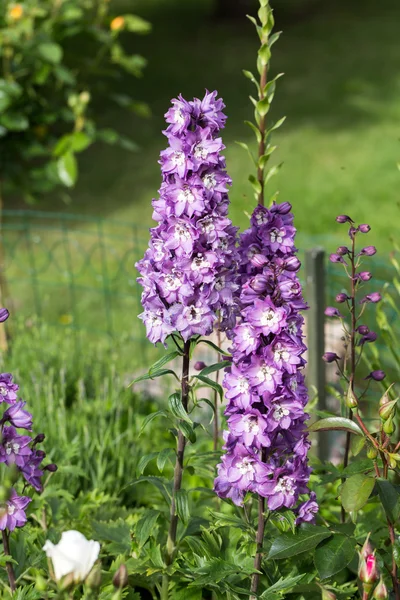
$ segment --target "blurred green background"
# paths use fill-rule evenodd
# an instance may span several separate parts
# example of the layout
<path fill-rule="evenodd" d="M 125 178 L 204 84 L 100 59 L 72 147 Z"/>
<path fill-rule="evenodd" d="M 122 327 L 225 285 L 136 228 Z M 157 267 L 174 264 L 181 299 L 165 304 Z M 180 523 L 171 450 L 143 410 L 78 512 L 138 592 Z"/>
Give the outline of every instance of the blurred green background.
<path fill-rule="evenodd" d="M 270 182 L 271 193 L 279 188 L 281 198 L 292 202 L 295 209 L 300 244 L 308 246 L 318 240 L 327 244 L 338 235 L 333 219 L 340 212 L 350 213 L 355 220 L 372 222 L 374 242 L 381 252 L 390 251 L 393 225 L 399 218 L 399 173 L 396 164 L 400 159 L 400 47 L 398 35 L 400 5 L 397 0 L 357 1 L 310 2 L 277 0 L 275 4 L 276 28 L 285 30 L 273 53 L 273 73 L 286 73 L 279 82 L 271 119 L 287 115 L 287 121 L 274 138 L 279 147 L 275 160 L 285 162 L 281 174 Z M 67 207 L 49 197 L 46 206 L 52 210 L 64 210 L 151 225 L 151 199 L 156 194 L 160 181 L 158 154 L 166 145 L 162 134 L 163 118 L 172 97 L 180 93 L 188 97 L 201 96 L 206 88 L 217 89 L 224 100 L 229 118 L 224 136 L 228 169 L 234 181 L 231 193 L 232 216 L 236 224 L 246 226 L 247 219 L 244 213 L 251 210 L 253 199 L 247 177 L 251 166 L 247 156 L 234 140 L 254 141 L 242 120 L 251 118 L 251 104 L 247 98 L 253 87 L 242 75 L 242 69 L 254 69 L 257 41 L 252 25 L 244 18 L 217 18 L 215 2 L 208 0 L 128 0 L 115 3 L 115 14 L 130 9 L 153 23 L 153 32 L 145 37 L 127 36 L 126 43 L 147 58 L 148 64 L 142 79 L 118 83 L 118 90 L 149 103 L 153 116 L 146 120 L 129 115 L 108 103 L 97 107 L 101 121 L 131 136 L 140 146 L 139 153 L 133 155 L 121 149 L 97 144 L 82 155 L 80 179 L 71 194 L 73 204 Z"/>

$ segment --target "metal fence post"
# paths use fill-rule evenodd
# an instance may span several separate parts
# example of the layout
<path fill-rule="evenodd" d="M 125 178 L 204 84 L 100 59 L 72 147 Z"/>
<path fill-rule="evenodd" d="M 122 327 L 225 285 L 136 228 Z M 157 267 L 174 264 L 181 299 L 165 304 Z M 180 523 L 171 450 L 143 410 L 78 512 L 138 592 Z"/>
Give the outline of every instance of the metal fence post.
<path fill-rule="evenodd" d="M 325 335 L 324 331 L 325 319 L 324 313 L 325 307 L 325 253 L 322 248 L 316 247 L 306 252 L 305 269 L 306 267 L 306 297 L 310 308 L 307 312 L 307 333 L 308 355 L 308 371 L 307 376 L 308 382 L 308 386 L 316 389 L 318 396 L 318 406 L 319 410 L 326 410 L 326 385 L 325 364 L 322 359 L 325 349 Z M 326 432 L 319 434 L 318 447 L 318 455 L 321 460 L 326 460 L 329 456 L 329 438 Z"/>

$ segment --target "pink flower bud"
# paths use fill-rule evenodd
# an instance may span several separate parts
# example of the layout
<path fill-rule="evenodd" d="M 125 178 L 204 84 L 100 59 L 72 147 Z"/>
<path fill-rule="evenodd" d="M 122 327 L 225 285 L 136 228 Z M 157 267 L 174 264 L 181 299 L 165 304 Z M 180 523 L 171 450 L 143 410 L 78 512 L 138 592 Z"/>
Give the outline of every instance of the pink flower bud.
<path fill-rule="evenodd" d="M 360 224 L 358 228 L 359 231 L 363 233 L 368 233 L 371 229 L 371 227 L 367 224 Z"/>
<path fill-rule="evenodd" d="M 357 279 L 364 281 L 368 281 L 372 278 L 372 274 L 370 272 L 366 271 L 363 271 L 359 273 L 358 272 Z"/>
<path fill-rule="evenodd" d="M 382 576 L 378 584 L 374 590 L 372 597 L 373 600 L 385 600 L 389 597 L 388 595 L 388 591 L 383 581 Z"/>
<path fill-rule="evenodd" d="M 194 365 L 194 369 L 198 371 L 200 371 L 204 369 L 207 365 L 202 361 L 197 361 Z"/>
<path fill-rule="evenodd" d="M 347 215 L 340 215 L 336 217 L 336 220 L 337 222 L 342 224 L 347 222 L 352 223 L 353 223 L 353 220 Z"/>
<path fill-rule="evenodd" d="M 346 294 L 344 293 L 341 293 L 337 294 L 335 299 L 337 303 L 342 303 L 346 302 L 349 298 L 350 297 Z"/>
<path fill-rule="evenodd" d="M 375 255 L 377 251 L 375 247 L 373 246 L 367 246 L 360 251 L 359 255 L 371 256 Z"/>
<path fill-rule="evenodd" d="M 329 317 L 336 317 L 343 318 L 343 316 L 339 311 L 339 310 L 333 307 L 327 307 L 324 312 L 325 315 Z"/>
<path fill-rule="evenodd" d="M 369 555 L 365 558 L 361 557 L 358 575 L 361 582 L 367 584 L 376 582 L 379 578 L 379 572 L 376 557 L 374 553 Z"/>
<path fill-rule="evenodd" d="M 322 357 L 325 362 L 327 363 L 331 363 L 337 361 L 335 360 L 340 360 L 340 358 L 336 353 L 332 352 L 326 352 Z"/>

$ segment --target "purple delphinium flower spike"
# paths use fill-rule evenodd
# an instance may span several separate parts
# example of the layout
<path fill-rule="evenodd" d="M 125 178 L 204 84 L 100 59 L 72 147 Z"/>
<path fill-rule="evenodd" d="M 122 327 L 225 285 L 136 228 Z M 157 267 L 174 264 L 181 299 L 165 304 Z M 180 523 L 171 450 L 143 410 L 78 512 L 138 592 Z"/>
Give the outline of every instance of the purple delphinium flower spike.
<path fill-rule="evenodd" d="M 164 133 L 168 139 L 169 147 L 160 153 L 160 161 L 163 178 L 158 199 L 153 200 L 153 217 L 159 225 L 151 230 L 150 246 L 137 266 L 141 276 L 138 280 L 143 287 L 142 300 L 144 311 L 140 316 L 145 324 L 148 338 L 152 343 L 163 342 L 174 331 L 180 332 L 185 341 L 195 334 L 210 335 L 219 312 L 222 330 L 233 325 L 237 310 L 236 294 L 238 287 L 236 280 L 238 256 L 236 245 L 237 228 L 233 227 L 227 216 L 229 201 L 227 191 L 230 180 L 225 169 L 225 160 L 221 153 L 224 146 L 218 134 L 227 119 L 222 112 L 224 105 L 222 100 L 216 98 L 217 92 L 207 92 L 203 100 L 195 99 L 189 102 L 181 97 L 172 101 L 172 106 L 166 114 L 167 128 Z"/>
<path fill-rule="evenodd" d="M 222 459 L 215 482 L 215 490 L 220 497 L 230 498 L 237 504 L 241 505 L 246 492 L 255 492 L 267 499 L 269 509 L 276 510 L 284 507 L 296 510 L 297 522 L 312 521 L 318 509 L 314 495 L 298 506 L 301 495 L 309 493 L 307 485 L 311 471 L 307 464 L 307 452 L 310 445 L 304 426 L 308 416 L 304 411 L 308 396 L 301 370 L 305 366 L 302 328 L 304 320 L 299 311 L 306 308 L 297 274 L 301 264 L 295 255 L 293 217 L 289 203 L 275 204 L 269 209 L 257 205 L 251 220 L 251 227 L 241 235 L 239 247 L 240 257 L 241 313 L 233 334 L 233 364 L 225 373 L 224 384 L 229 402 L 226 409 L 229 430 L 224 435 L 226 453 Z"/>

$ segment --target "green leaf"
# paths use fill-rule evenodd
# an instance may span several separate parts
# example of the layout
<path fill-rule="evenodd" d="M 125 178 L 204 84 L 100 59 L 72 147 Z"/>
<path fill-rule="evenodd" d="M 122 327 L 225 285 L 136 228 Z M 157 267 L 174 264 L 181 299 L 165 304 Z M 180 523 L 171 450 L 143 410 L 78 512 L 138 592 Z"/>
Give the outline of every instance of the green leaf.
<path fill-rule="evenodd" d="M 267 172 L 267 173 L 264 179 L 265 184 L 274 176 L 278 173 L 281 168 L 283 164 L 284 163 L 279 163 L 281 164 L 275 165 Z"/>
<path fill-rule="evenodd" d="M 263 600 L 275 600 L 281 596 L 277 596 L 277 593 L 283 593 L 281 592 L 291 591 L 291 589 L 305 577 L 305 574 L 295 576 L 291 576 L 284 578 L 282 578 L 271 586 L 265 591 L 261 594 L 260 599 Z"/>
<path fill-rule="evenodd" d="M 153 530 L 160 514 L 160 512 L 156 510 L 148 510 L 145 514 L 137 523 L 135 532 L 136 536 L 139 546 L 143 546 L 145 544 Z"/>
<path fill-rule="evenodd" d="M 176 509 L 178 517 L 182 521 L 185 526 L 188 524 L 190 517 L 190 513 L 189 509 L 187 492 L 185 489 L 181 489 L 176 492 L 175 497 Z"/>
<path fill-rule="evenodd" d="M 257 194 L 260 194 L 262 190 L 262 188 L 261 184 L 256 177 L 252 174 L 248 176 L 248 178 L 253 188 Z"/>
<path fill-rule="evenodd" d="M 156 418 L 160 416 L 167 417 L 168 417 L 167 413 L 163 410 L 160 410 L 150 414 L 144 419 L 143 423 L 139 432 L 139 436 L 141 435 L 148 424 Z"/>
<path fill-rule="evenodd" d="M 267 97 L 262 100 L 258 101 L 256 107 L 258 112 L 261 116 L 265 116 L 268 112 L 270 107 L 270 104 L 268 99 Z"/>
<path fill-rule="evenodd" d="M 342 471 L 342 475 L 347 476 L 354 475 L 360 473 L 364 473 L 373 469 L 373 462 L 369 459 L 359 460 L 355 461 L 350 464 Z"/>
<path fill-rule="evenodd" d="M 207 345 L 223 356 L 231 356 L 230 353 L 220 348 L 215 344 L 209 340 L 204 339 L 200 339 L 198 342 L 198 344 L 203 343 Z"/>
<path fill-rule="evenodd" d="M 178 429 L 182 432 L 185 437 L 186 438 L 192 443 L 196 443 L 196 434 L 192 426 L 192 425 L 185 421 L 180 420 L 177 424 Z"/>
<path fill-rule="evenodd" d="M 398 519 L 400 515 L 400 490 L 399 486 L 395 486 L 390 482 L 384 479 L 380 478 L 376 480 L 377 490 L 383 507 L 387 517 L 391 523 L 395 523 Z"/>
<path fill-rule="evenodd" d="M 278 31 L 280 32 L 276 32 L 270 36 L 268 41 L 270 48 L 271 48 L 273 44 L 277 41 L 282 33 L 282 31 Z"/>
<path fill-rule="evenodd" d="M 353 456 L 357 456 L 363 449 L 366 443 L 366 438 L 356 437 L 355 436 L 351 438 L 351 444 L 350 446 Z"/>
<path fill-rule="evenodd" d="M 194 377 L 202 382 L 207 386 L 215 390 L 219 395 L 222 401 L 223 397 L 223 390 L 222 386 L 211 379 L 207 377 L 200 374 L 194 376 Z"/>
<path fill-rule="evenodd" d="M 268 555 L 268 559 L 281 559 L 291 557 L 315 548 L 320 542 L 332 536 L 332 533 L 325 527 L 309 525 L 306 524 L 299 529 L 297 533 L 285 533 L 275 539 L 273 542 Z"/>
<path fill-rule="evenodd" d="M 0 124 L 8 130 L 13 131 L 23 131 L 29 128 L 29 122 L 27 118 L 23 115 L 19 113 L 12 112 L 8 112 L 0 116 Z"/>
<path fill-rule="evenodd" d="M 183 405 L 180 392 L 175 392 L 169 396 L 168 401 L 169 409 L 173 415 L 177 418 L 187 422 L 191 425 L 192 421 Z"/>
<path fill-rule="evenodd" d="M 245 70 L 242 71 L 246 78 L 247 78 L 257 87 L 258 93 L 260 90 L 259 82 L 256 79 L 252 72 Z"/>
<path fill-rule="evenodd" d="M 158 457 L 159 452 L 152 452 L 142 456 L 139 461 L 136 469 L 136 473 L 138 476 L 142 475 L 145 469 L 149 462 Z"/>
<path fill-rule="evenodd" d="M 147 373 L 138 377 L 135 379 L 133 381 L 130 385 L 132 385 L 139 382 L 151 379 L 152 380 L 156 378 L 160 377 L 164 375 L 171 374 L 179 381 L 179 378 L 177 374 L 173 371 L 169 369 L 162 369 L 151 373 Z"/>
<path fill-rule="evenodd" d="M 285 116 L 280 119 L 272 126 L 268 129 L 268 134 L 273 131 L 279 128 L 283 124 L 286 119 L 286 116 Z"/>
<path fill-rule="evenodd" d="M 63 54 L 63 50 L 58 44 L 50 42 L 42 43 L 37 46 L 38 52 L 43 59 L 48 62 L 52 64 L 57 64 L 61 62 Z"/>
<path fill-rule="evenodd" d="M 76 181 L 78 172 L 76 158 L 72 152 L 68 152 L 63 155 L 57 160 L 57 171 L 59 178 L 63 184 L 67 187 L 73 187 Z"/>
<path fill-rule="evenodd" d="M 314 560 L 317 570 L 321 579 L 325 579 L 332 576 L 346 568 L 353 558 L 355 551 L 355 540 L 350 538 L 345 535 L 336 534 L 332 537 L 324 541 L 316 548 Z"/>
<path fill-rule="evenodd" d="M 137 479 L 131 482 L 124 487 L 128 487 L 142 483 L 147 483 L 151 484 L 158 489 L 164 498 L 167 503 L 169 503 L 171 499 L 171 493 L 170 489 L 172 484 L 165 478 L 156 476 L 142 476 Z"/>
<path fill-rule="evenodd" d="M 201 370 L 199 374 L 204 376 L 220 370 L 230 366 L 232 365 L 232 361 L 222 361 L 220 362 L 215 364 L 207 367 Z"/>
<path fill-rule="evenodd" d="M 109 543 L 108 550 L 114 555 L 129 553 L 131 549 L 130 525 L 121 519 L 115 522 L 92 522 L 93 531 L 97 540 Z"/>
<path fill-rule="evenodd" d="M 237 146 L 238 145 L 245 150 L 246 150 L 250 157 L 255 166 L 257 164 L 255 159 L 249 147 L 246 143 L 238 141 L 236 141 Z"/>
<path fill-rule="evenodd" d="M 155 372 L 156 372 L 162 367 L 182 354 L 178 351 L 172 351 L 170 352 L 166 353 L 150 367 L 148 372 L 150 376 L 151 375 Z"/>
<path fill-rule="evenodd" d="M 250 121 L 247 121 L 247 120 L 243 122 L 250 127 L 255 134 L 256 138 L 259 144 L 262 138 L 262 135 L 260 131 L 255 124 Z"/>
<path fill-rule="evenodd" d="M 375 479 L 361 474 L 357 474 L 346 480 L 341 489 L 341 501 L 344 508 L 347 512 L 355 512 L 361 509 L 367 502 L 371 494 L 375 484 Z"/>
<path fill-rule="evenodd" d="M 146 34 L 151 31 L 151 24 L 147 21 L 138 16 L 131 14 L 123 15 L 125 28 L 129 31 L 140 34 Z"/>
<path fill-rule="evenodd" d="M 157 458 L 157 466 L 158 470 L 162 473 L 164 469 L 166 463 L 169 458 L 175 457 L 175 451 L 171 448 L 166 448 L 161 451 L 160 452 Z"/>
<path fill-rule="evenodd" d="M 264 66 L 267 65 L 271 57 L 271 52 L 268 43 L 262 45 L 258 52 L 258 56 L 260 57 L 261 61 Z"/>
<path fill-rule="evenodd" d="M 347 431 L 353 433 L 357 435 L 363 435 L 363 433 L 359 426 L 353 421 L 349 419 L 342 417 L 330 417 L 317 421 L 307 428 L 309 432 L 323 431 L 336 430 Z"/>

